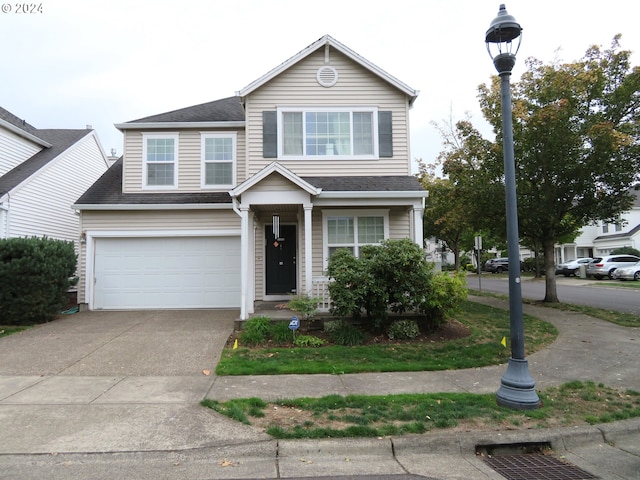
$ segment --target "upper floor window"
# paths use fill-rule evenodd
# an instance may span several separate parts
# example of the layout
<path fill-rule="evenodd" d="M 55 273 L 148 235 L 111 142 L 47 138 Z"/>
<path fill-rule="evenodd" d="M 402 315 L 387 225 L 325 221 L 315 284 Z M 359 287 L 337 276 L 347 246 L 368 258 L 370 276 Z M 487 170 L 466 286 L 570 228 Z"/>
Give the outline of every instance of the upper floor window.
<path fill-rule="evenodd" d="M 178 134 L 143 134 L 143 155 L 144 181 L 145 187 L 156 188 L 177 187 L 178 138 Z"/>
<path fill-rule="evenodd" d="M 278 148 L 282 157 L 330 158 L 335 156 L 346 157 L 373 158 L 378 156 L 378 120 L 377 109 L 372 107 L 345 109 L 347 108 L 331 108 L 327 109 L 314 107 L 309 109 L 280 109 L 278 117 L 278 131 L 282 133 L 278 138 Z"/>
<path fill-rule="evenodd" d="M 235 185 L 236 143 L 236 132 L 230 132 L 228 133 L 203 133 L 201 150 L 202 154 L 202 186 L 211 188 L 222 187 L 226 188 Z"/>

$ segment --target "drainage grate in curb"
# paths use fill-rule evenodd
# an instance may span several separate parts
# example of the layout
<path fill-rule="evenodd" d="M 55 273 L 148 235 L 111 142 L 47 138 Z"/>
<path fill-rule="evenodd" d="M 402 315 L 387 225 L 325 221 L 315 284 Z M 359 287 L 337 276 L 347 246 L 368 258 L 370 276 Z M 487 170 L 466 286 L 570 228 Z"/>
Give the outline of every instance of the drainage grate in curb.
<path fill-rule="evenodd" d="M 535 453 L 529 454 L 504 455 L 485 457 L 485 461 L 495 470 L 501 475 L 510 480 L 586 480 L 599 478 L 587 472 L 576 466 L 552 456 Z"/>

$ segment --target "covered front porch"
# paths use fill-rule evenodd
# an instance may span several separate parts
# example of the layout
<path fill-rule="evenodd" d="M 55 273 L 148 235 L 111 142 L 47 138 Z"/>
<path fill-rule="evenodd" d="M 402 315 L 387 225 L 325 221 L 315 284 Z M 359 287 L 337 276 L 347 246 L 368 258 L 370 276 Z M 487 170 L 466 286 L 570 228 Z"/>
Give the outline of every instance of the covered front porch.
<path fill-rule="evenodd" d="M 409 177 L 411 190 L 393 190 L 381 191 L 380 185 L 389 180 L 385 177 L 350 177 L 348 184 L 343 177 L 299 177 L 275 161 L 231 191 L 234 210 L 241 218 L 241 290 L 240 321 L 247 320 L 263 302 L 285 303 L 297 294 L 320 298 L 319 312 L 328 312 L 330 304 L 327 278 L 324 274 L 328 257 L 335 248 L 350 248 L 356 256 L 360 245 L 377 243 L 386 238 L 409 237 L 422 246 L 422 217 L 426 193 L 414 177 Z"/>

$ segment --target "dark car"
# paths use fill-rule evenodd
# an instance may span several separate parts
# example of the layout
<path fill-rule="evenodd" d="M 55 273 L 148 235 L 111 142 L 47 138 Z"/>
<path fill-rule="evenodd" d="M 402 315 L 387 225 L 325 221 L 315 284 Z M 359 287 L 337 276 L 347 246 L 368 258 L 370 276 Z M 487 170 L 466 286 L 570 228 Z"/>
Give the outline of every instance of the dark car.
<path fill-rule="evenodd" d="M 495 273 L 500 273 L 504 271 L 508 271 L 508 258 L 496 258 L 487 260 L 484 266 L 484 270 L 488 272 Z"/>
<path fill-rule="evenodd" d="M 496 258 L 494 259 L 490 259 L 485 263 L 484 268 L 485 271 L 493 273 L 501 273 L 507 271 L 509 266 L 509 262 L 508 258 Z M 520 270 L 523 271 L 523 263 L 521 260 L 520 265 Z"/>

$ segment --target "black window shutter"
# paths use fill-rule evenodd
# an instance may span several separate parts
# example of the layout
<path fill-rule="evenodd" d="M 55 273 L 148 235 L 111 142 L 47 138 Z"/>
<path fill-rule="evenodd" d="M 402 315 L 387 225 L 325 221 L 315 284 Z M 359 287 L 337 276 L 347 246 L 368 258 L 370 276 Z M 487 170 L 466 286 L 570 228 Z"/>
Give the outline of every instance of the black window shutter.
<path fill-rule="evenodd" d="M 277 111 L 263 111 L 263 158 L 277 158 Z"/>
<path fill-rule="evenodd" d="M 392 124 L 392 111 L 379 111 L 378 114 L 379 154 L 380 157 L 393 157 L 393 147 Z"/>

